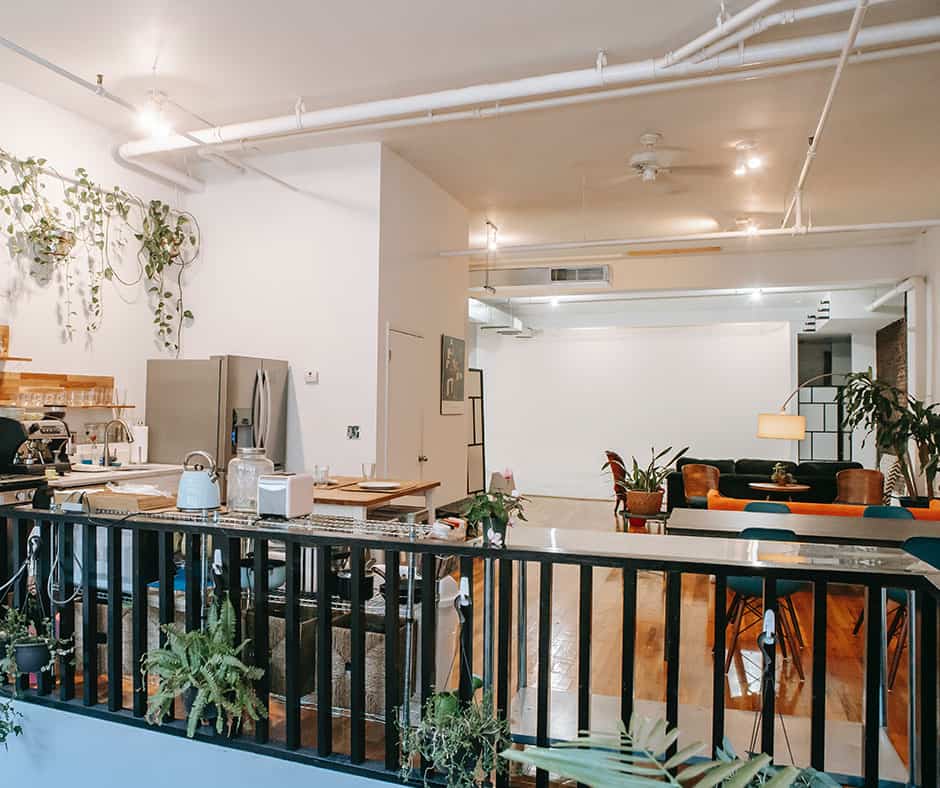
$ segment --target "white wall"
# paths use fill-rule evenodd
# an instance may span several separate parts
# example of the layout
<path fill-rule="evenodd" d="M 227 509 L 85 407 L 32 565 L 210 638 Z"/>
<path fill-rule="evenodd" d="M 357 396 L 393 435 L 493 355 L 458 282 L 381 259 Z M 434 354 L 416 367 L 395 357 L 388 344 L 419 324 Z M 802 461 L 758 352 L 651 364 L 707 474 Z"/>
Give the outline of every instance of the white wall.
<path fill-rule="evenodd" d="M 465 260 L 439 258 L 437 251 L 466 244 L 468 236 L 468 215 L 465 208 L 430 179 L 388 148 L 383 147 L 381 163 L 381 222 L 378 335 L 380 348 L 378 370 L 379 412 L 379 462 L 384 454 L 386 354 L 386 326 L 423 335 L 423 375 L 416 381 L 414 395 L 421 401 L 424 418 L 424 453 L 429 459 L 423 470 L 424 478 L 442 480 L 438 501 L 447 502 L 466 496 L 467 427 L 465 415 L 440 415 L 440 338 L 442 334 L 461 338 L 465 336 L 468 268 Z M 389 420 L 395 419 L 397 414 L 389 412 Z"/>
<path fill-rule="evenodd" d="M 927 382 L 927 399 L 932 402 L 940 401 L 940 228 L 933 228 L 920 237 L 917 250 L 920 270 L 926 275 L 927 289 L 926 298 L 928 331 L 924 349 L 925 359 L 925 378 Z"/>
<path fill-rule="evenodd" d="M 58 318 L 59 288 L 56 282 L 42 288 L 19 267 L 14 267 L 5 246 L 0 249 L 0 323 L 11 324 L 13 355 L 32 357 L 32 363 L 8 362 L 2 368 L 7 371 L 60 372 L 113 375 L 122 394 L 142 408 L 144 404 L 146 358 L 161 354 L 161 347 L 154 339 L 152 318 L 143 287 L 117 289 L 108 283 L 103 284 L 104 317 L 99 332 L 86 337 L 83 316 L 79 315 L 74 340 L 65 343 Z M 119 185 L 147 200 L 158 199 L 180 206 L 180 201 L 172 189 L 118 165 L 110 154 L 119 141 L 111 132 L 59 107 L 0 82 L 0 105 L 4 121 L 0 126 L 0 146 L 15 157 L 46 157 L 48 165 L 69 176 L 78 167 L 86 167 L 91 178 L 104 186 Z M 130 248 L 122 272 L 132 272 L 136 265 L 136 252 Z M 76 259 L 74 271 L 82 277 L 87 264 Z M 62 192 L 50 185 L 51 197 L 58 197 Z"/>
<path fill-rule="evenodd" d="M 719 324 L 670 328 L 567 330 L 547 332 L 535 340 L 523 342 L 485 332 L 479 337 L 478 356 L 484 369 L 488 471 L 512 468 L 519 488 L 526 493 L 579 497 L 611 497 L 610 479 L 600 471 L 605 449 L 614 448 L 628 460 L 633 454 L 642 462 L 651 448 L 690 446 L 690 456 L 713 458 L 776 458 L 788 455 L 790 447 L 782 442 L 756 439 L 757 413 L 776 410 L 790 388 L 793 371 L 790 325 L 785 323 Z"/>
<path fill-rule="evenodd" d="M 204 234 L 203 256 L 190 284 L 190 301 L 196 320 L 183 345 L 183 355 L 190 358 L 229 353 L 283 359 L 290 362 L 287 467 L 293 471 L 328 463 L 336 473 L 358 474 L 361 462 L 375 459 L 377 428 L 376 422 L 380 163 L 380 145 L 365 144 L 258 157 L 257 165 L 308 191 L 301 195 L 257 176 L 232 173 L 213 166 L 206 193 L 190 197 L 190 208 L 198 218 Z M 320 370 L 319 385 L 307 385 L 302 381 L 304 369 Z M 346 425 L 360 425 L 360 440 L 346 440 Z"/>
<path fill-rule="evenodd" d="M 370 779 L 212 745 L 29 704 L 20 703 L 16 706 L 23 714 L 24 735 L 9 741 L 8 752 L 0 752 L 0 773 L 11 778 L 12 784 L 67 785 L 83 788 L 124 788 L 131 783 L 137 788 L 165 788 L 169 786 L 251 786 L 276 785 L 282 788 L 302 788 L 314 784 L 327 784 L 336 788 L 366 788 L 376 784 Z"/>

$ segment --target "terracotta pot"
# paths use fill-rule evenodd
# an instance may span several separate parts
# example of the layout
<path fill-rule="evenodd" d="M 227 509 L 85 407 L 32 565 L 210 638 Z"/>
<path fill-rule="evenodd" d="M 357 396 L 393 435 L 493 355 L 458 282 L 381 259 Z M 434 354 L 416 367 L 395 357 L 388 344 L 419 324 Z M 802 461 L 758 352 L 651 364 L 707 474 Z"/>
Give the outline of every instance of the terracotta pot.
<path fill-rule="evenodd" d="M 654 492 L 631 491 L 627 491 L 627 508 L 629 513 L 641 515 L 650 515 L 658 513 L 661 509 L 664 492 L 661 490 Z"/>

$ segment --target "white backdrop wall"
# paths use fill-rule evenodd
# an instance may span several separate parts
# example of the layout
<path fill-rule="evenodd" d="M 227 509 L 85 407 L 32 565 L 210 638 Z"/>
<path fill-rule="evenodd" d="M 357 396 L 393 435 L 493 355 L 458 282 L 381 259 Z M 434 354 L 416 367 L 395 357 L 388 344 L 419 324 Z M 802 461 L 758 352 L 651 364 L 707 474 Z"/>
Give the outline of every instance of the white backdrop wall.
<path fill-rule="evenodd" d="M 154 339 L 152 320 L 143 286 L 118 290 L 106 282 L 103 287 L 104 316 L 99 332 L 86 337 L 83 314 L 77 317 L 74 340 L 65 343 L 59 317 L 60 283 L 55 281 L 44 287 L 11 262 L 6 246 L 0 247 L 0 323 L 11 325 L 13 354 L 33 358 L 31 363 L 8 362 L 1 368 L 9 372 L 23 371 L 114 375 L 121 394 L 142 407 L 145 399 L 145 358 L 161 354 L 161 347 Z M 93 180 L 107 187 L 117 184 L 147 200 L 158 199 L 176 205 L 181 204 L 174 190 L 116 164 L 110 153 L 119 141 L 111 132 L 75 114 L 0 82 L 0 106 L 5 120 L 0 126 L 0 145 L 9 153 L 22 159 L 30 156 L 47 158 L 48 165 L 69 176 L 78 167 L 85 167 Z M 137 254 L 130 248 L 125 267 L 117 266 L 123 273 L 135 270 Z M 77 275 L 83 277 L 87 265 L 80 259 L 73 265 Z M 52 201 L 61 196 L 61 189 L 50 185 Z"/>
<path fill-rule="evenodd" d="M 379 293 L 379 346 L 378 383 L 379 461 L 383 456 L 385 416 L 386 326 L 423 335 L 423 360 L 421 378 L 414 381 L 414 395 L 421 403 L 424 420 L 423 451 L 428 460 L 423 469 L 424 478 L 442 480 L 438 499 L 442 504 L 466 496 L 467 427 L 465 415 L 440 415 L 440 338 L 442 334 L 461 338 L 465 337 L 468 267 L 463 259 L 442 259 L 437 254 L 438 250 L 466 244 L 468 235 L 468 215 L 466 209 L 432 180 L 388 148 L 383 147 L 381 162 L 381 227 Z M 396 413 L 389 412 L 389 420 L 396 419 Z"/>
<path fill-rule="evenodd" d="M 198 217 L 204 233 L 203 256 L 190 282 L 190 303 L 197 320 L 182 346 L 185 357 L 196 358 L 217 354 L 251 355 L 288 360 L 291 370 L 289 383 L 287 465 L 292 471 L 327 463 L 335 473 L 359 473 L 361 462 L 375 460 L 377 434 L 376 421 L 380 167 L 380 145 L 365 144 L 266 156 L 255 159 L 257 165 L 308 191 L 301 195 L 257 176 L 228 173 L 213 166 L 206 192 L 190 197 L 191 210 Z M 319 385 L 305 385 L 302 374 L 308 369 L 320 371 Z M 360 439 L 347 440 L 346 425 L 360 426 Z"/>
<path fill-rule="evenodd" d="M 651 448 L 690 446 L 690 456 L 713 458 L 774 458 L 790 456 L 790 446 L 756 438 L 757 412 L 776 410 L 789 391 L 793 367 L 791 333 L 788 323 L 718 324 L 668 328 L 565 330 L 549 331 L 534 340 L 520 341 L 481 331 L 476 357 L 484 369 L 488 471 L 512 468 L 520 491 L 532 494 L 593 498 L 611 498 L 610 477 L 600 471 L 606 448 L 617 450 L 628 461 L 633 454 L 642 462 Z"/>

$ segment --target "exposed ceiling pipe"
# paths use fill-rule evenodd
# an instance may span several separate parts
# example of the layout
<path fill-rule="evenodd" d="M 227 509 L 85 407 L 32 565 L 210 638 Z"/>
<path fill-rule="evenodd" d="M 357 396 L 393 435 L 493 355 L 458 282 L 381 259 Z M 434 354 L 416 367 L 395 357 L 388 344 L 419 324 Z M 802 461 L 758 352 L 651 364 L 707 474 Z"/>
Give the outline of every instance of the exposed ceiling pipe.
<path fill-rule="evenodd" d="M 800 8 L 784 10 L 762 17 L 747 27 L 722 39 L 693 57 L 692 62 L 699 62 L 726 50 L 773 27 L 792 24 L 812 19 L 854 11 L 857 5 L 856 0 L 833 0 L 835 1 Z M 895 2 L 895 0 L 869 0 L 869 6 Z"/>
<path fill-rule="evenodd" d="M 699 36 L 678 49 L 668 53 L 662 60 L 664 67 L 670 67 L 681 62 L 690 56 L 725 36 L 732 33 L 773 6 L 777 5 L 780 0 L 759 0 L 726 21 L 720 15 L 714 28 Z"/>
<path fill-rule="evenodd" d="M 426 115 L 299 132 L 306 136 L 332 135 L 342 132 L 370 132 L 466 120 L 483 120 L 528 111 L 556 108 L 603 100 L 610 100 L 731 82 L 788 75 L 833 67 L 837 64 L 838 58 L 831 58 L 802 61 L 774 66 L 747 69 L 690 78 L 651 83 L 597 92 L 576 94 L 476 109 Z M 940 52 L 940 41 L 879 50 L 851 55 L 849 61 L 853 63 L 866 63 Z M 247 141 L 241 141 L 203 147 L 199 150 L 243 151 Z M 254 142 L 278 139 L 288 135 L 273 135 L 268 137 L 254 138 Z"/>
<path fill-rule="evenodd" d="M 922 277 L 909 277 L 890 290 L 874 300 L 866 306 L 866 311 L 873 312 L 898 296 L 906 293 L 912 290 L 919 283 L 923 285 L 924 281 Z"/>
<path fill-rule="evenodd" d="M 850 52 L 854 46 L 859 34 L 864 17 L 870 0 L 858 0 L 858 1 L 826 99 L 815 130 L 810 140 L 806 155 L 797 182 L 784 216 L 781 227 L 786 227 L 798 199 L 800 199 L 831 109 Z M 797 216 L 796 223 L 799 227 L 802 223 L 802 216 Z"/>
<path fill-rule="evenodd" d="M 859 224 L 802 227 L 801 229 L 791 228 L 756 229 L 683 235 L 590 240 L 521 245 L 501 245 L 498 251 L 498 255 L 535 253 L 624 246 L 672 243 L 680 243 L 690 241 L 716 241 L 743 238 L 833 234 L 855 232 L 874 232 L 894 230 L 923 230 L 927 228 L 940 226 L 940 219 L 926 219 L 922 220 Z M 449 250 L 438 253 L 442 257 L 456 257 L 486 254 L 487 248 L 479 247 L 460 250 Z"/>
<path fill-rule="evenodd" d="M 835 33 L 766 43 L 750 47 L 743 59 L 736 53 L 723 53 L 700 63 L 681 62 L 667 69 L 656 59 L 527 78 L 507 82 L 479 85 L 400 98 L 369 102 L 199 130 L 187 135 L 170 135 L 164 138 L 133 141 L 121 145 L 121 155 L 130 161 L 147 154 L 189 149 L 197 145 L 188 137 L 194 137 L 207 146 L 267 137 L 285 136 L 306 131 L 342 127 L 371 121 L 390 120 L 411 115 L 420 116 L 432 113 L 566 92 L 601 89 L 612 84 L 627 84 L 688 75 L 694 75 L 773 62 L 809 58 L 841 51 L 845 40 L 844 33 Z M 858 35 L 858 47 L 878 47 L 910 41 L 940 37 L 940 17 L 931 17 L 868 28 Z"/>

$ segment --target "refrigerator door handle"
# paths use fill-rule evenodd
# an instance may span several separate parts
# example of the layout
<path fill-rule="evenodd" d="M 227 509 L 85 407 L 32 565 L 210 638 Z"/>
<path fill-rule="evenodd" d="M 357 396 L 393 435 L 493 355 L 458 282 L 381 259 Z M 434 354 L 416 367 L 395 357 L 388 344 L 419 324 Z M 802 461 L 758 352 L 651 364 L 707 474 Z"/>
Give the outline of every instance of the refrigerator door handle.
<path fill-rule="evenodd" d="M 263 384 L 262 369 L 257 369 L 252 394 L 252 406 L 251 443 L 253 447 L 258 447 L 262 445 L 262 434 L 261 429 L 263 401 Z"/>
<path fill-rule="evenodd" d="M 263 439 L 261 447 L 265 449 L 270 441 L 271 413 L 272 406 L 271 403 L 271 384 L 267 370 L 262 370 L 262 377 L 264 393 L 264 401 L 263 405 L 264 409 L 263 432 L 262 431 Z"/>

